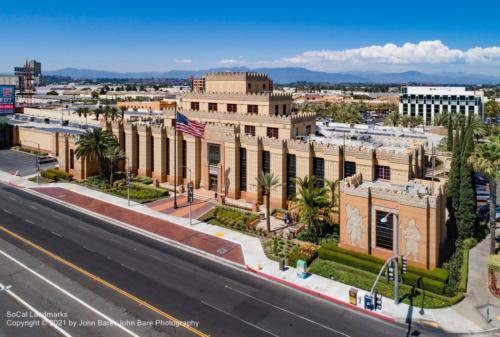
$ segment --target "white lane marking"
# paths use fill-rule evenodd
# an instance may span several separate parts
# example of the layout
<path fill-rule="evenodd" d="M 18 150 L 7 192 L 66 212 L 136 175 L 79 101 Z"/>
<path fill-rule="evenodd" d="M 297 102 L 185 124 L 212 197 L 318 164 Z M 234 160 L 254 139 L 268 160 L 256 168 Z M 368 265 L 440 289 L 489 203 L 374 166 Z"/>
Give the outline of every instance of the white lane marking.
<path fill-rule="evenodd" d="M 33 209 L 37 210 L 38 208 L 33 205 L 30 204 L 30 205 L 27 206 Z"/>
<path fill-rule="evenodd" d="M 81 225 L 77 225 L 77 227 L 83 230 L 88 231 L 89 231 L 89 229 Z"/>
<path fill-rule="evenodd" d="M 12 291 L 9 289 L 10 290 L 6 290 L 6 293 L 10 295 L 12 297 L 17 301 L 34 313 L 35 315 L 39 317 L 46 322 L 49 326 L 53 328 L 62 335 L 67 337 L 71 337 L 71 335 L 65 331 L 52 321 L 46 317 L 36 309 L 17 295 Z M 0 287 L 4 287 L 3 286 L 0 282 Z"/>
<path fill-rule="evenodd" d="M 226 288 L 252 299 L 261 303 L 266 304 L 274 308 L 282 311 L 299 318 L 323 328 L 344 336 L 347 337 L 351 337 L 351 336 L 342 332 L 325 325 L 312 320 L 299 314 L 290 311 L 281 307 L 275 305 L 266 301 L 262 300 L 244 292 L 227 285 L 225 285 Z"/>
<path fill-rule="evenodd" d="M 82 247 L 87 250 L 94 253 L 95 251 L 91 249 L 84 245 Z"/>
<path fill-rule="evenodd" d="M 8 198 L 13 201 L 17 201 L 17 199 L 11 196 L 8 197 Z"/>
<path fill-rule="evenodd" d="M 154 259 L 159 261 L 163 262 L 165 261 L 161 258 L 154 255 L 148 254 L 148 256 Z"/>
<path fill-rule="evenodd" d="M 2 209 L 5 213 L 12 214 L 12 212 L 6 209 Z"/>
<path fill-rule="evenodd" d="M 57 236 L 61 238 L 64 237 L 62 235 L 56 232 L 52 231 L 51 232 L 52 234 Z"/>
<path fill-rule="evenodd" d="M 28 219 L 25 219 L 26 222 L 33 225 L 35 224 L 32 220 Z"/>
<path fill-rule="evenodd" d="M 201 303 L 213 309 L 223 313 L 242 322 L 255 328 L 268 334 L 272 336 L 279 337 L 281 337 L 261 327 L 243 319 L 224 310 L 208 303 L 202 300 Z"/>
<path fill-rule="evenodd" d="M 133 268 L 127 265 L 120 263 L 121 266 L 135 272 L 137 271 Z"/>
<path fill-rule="evenodd" d="M 140 337 L 136 334 L 111 318 L 88 304 L 46 278 L 37 272 L 27 266 L 13 257 L 1 250 L 0 249 L 0 254 L 6 257 L 10 260 L 17 264 L 39 278 L 50 285 L 63 293 L 91 311 L 95 313 L 111 323 L 111 324 L 124 331 L 128 334 L 135 337 Z"/>

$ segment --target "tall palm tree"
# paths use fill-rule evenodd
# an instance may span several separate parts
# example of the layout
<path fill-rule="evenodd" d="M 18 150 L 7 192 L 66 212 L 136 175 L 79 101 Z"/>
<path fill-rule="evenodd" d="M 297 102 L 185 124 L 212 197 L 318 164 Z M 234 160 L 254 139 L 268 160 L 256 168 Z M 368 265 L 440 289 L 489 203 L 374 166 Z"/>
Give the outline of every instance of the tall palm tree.
<path fill-rule="evenodd" d="M 91 113 L 94 114 L 95 118 L 95 120 L 99 120 L 99 116 L 103 114 L 103 109 L 100 107 L 97 108 Z"/>
<path fill-rule="evenodd" d="M 82 115 L 85 119 L 85 122 L 86 126 L 88 125 L 87 120 L 88 115 L 92 114 L 91 113 L 90 109 L 86 107 L 79 107 L 72 113 L 78 115 L 78 117 L 82 117 Z"/>
<path fill-rule="evenodd" d="M 329 203 L 330 211 L 333 211 L 334 208 L 338 206 L 339 198 L 339 192 L 340 179 L 332 180 L 325 179 L 325 183 L 327 192 L 329 199 Z"/>
<path fill-rule="evenodd" d="M 120 111 L 120 114 L 121 120 L 124 120 L 124 117 L 125 113 L 128 109 L 129 108 L 125 106 L 121 106 L 119 107 Z"/>
<path fill-rule="evenodd" d="M 261 171 L 256 179 L 258 184 L 266 197 L 266 212 L 267 228 L 268 234 L 271 230 L 270 217 L 270 197 L 271 191 L 276 189 L 280 185 L 279 178 L 272 173 L 266 172 Z"/>
<path fill-rule="evenodd" d="M 126 158 L 125 154 L 118 145 L 114 146 L 111 146 L 107 148 L 105 152 L 105 156 L 108 161 L 110 165 L 110 186 L 113 187 L 114 164 Z"/>
<path fill-rule="evenodd" d="M 469 119 L 469 121 L 473 134 L 473 135 L 476 139 L 477 140 L 487 135 L 488 133 L 487 127 L 484 123 L 480 118 L 474 116 L 473 118 Z"/>
<path fill-rule="evenodd" d="M 391 111 L 387 116 L 384 121 L 384 124 L 389 125 L 396 126 L 400 124 L 401 119 L 401 115 L 396 111 Z"/>
<path fill-rule="evenodd" d="M 323 228 L 323 223 L 328 220 L 328 210 L 330 202 L 325 188 L 316 186 L 316 176 L 306 176 L 303 178 L 295 178 L 296 185 L 298 186 L 298 191 L 290 199 L 292 202 L 292 209 L 297 210 L 300 216 L 300 221 L 304 223 L 309 231 L 317 241 L 321 235 Z"/>
<path fill-rule="evenodd" d="M 117 146 L 117 142 L 110 131 L 106 131 L 100 128 L 93 128 L 87 130 L 84 134 L 80 135 L 80 139 L 76 142 L 76 146 L 75 154 L 78 159 L 83 158 L 98 161 L 98 166 L 99 174 L 102 178 L 104 176 L 106 156 L 106 152 L 109 147 Z"/>
<path fill-rule="evenodd" d="M 109 116 L 111 121 L 112 121 L 116 120 L 118 116 L 118 112 L 119 110 L 115 107 L 111 107 L 109 110 Z"/>
<path fill-rule="evenodd" d="M 475 170 L 481 172 L 489 178 L 490 182 L 490 197 L 489 202 L 490 210 L 489 214 L 490 230 L 490 254 L 495 254 L 495 250 L 496 246 L 495 241 L 496 215 L 496 184 L 500 179 L 500 136 L 492 137 L 490 142 L 477 144 L 473 153 L 469 158 L 469 162 Z"/>

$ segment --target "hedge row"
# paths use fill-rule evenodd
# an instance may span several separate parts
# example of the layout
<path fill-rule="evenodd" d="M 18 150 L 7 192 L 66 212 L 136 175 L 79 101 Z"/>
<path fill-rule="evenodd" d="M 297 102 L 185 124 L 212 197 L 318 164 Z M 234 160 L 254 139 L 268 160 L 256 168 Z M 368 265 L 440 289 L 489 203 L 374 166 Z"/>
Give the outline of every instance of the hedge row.
<path fill-rule="evenodd" d="M 375 260 L 372 256 L 366 259 L 355 256 L 352 254 L 347 254 L 342 251 L 329 249 L 323 247 L 318 250 L 318 255 L 323 259 L 332 261 L 354 267 L 370 272 L 377 275 L 385 262 L 379 259 Z M 408 270 L 403 279 L 405 284 L 406 284 L 438 294 L 444 294 L 445 282 L 423 276 L 412 272 Z"/>
<path fill-rule="evenodd" d="M 73 175 L 63 171 L 56 169 L 47 169 L 47 170 L 40 172 L 41 176 L 45 178 L 53 181 L 66 180 L 71 180 L 73 176 Z"/>
<path fill-rule="evenodd" d="M 467 291 L 468 271 L 469 253 L 469 249 L 465 248 L 463 252 L 462 257 L 463 259 L 460 271 L 460 281 L 458 289 L 459 292 L 465 292 Z"/>
<path fill-rule="evenodd" d="M 431 279 L 439 281 L 446 283 L 448 279 L 448 271 L 444 269 L 440 268 L 436 268 L 432 270 L 428 270 L 411 266 L 408 266 L 408 271 L 414 274 Z M 344 249 L 332 244 L 327 243 L 322 245 L 323 248 L 341 253 L 347 255 L 375 263 L 380 265 L 379 269 L 383 265 L 385 261 L 379 258 L 369 255 Z"/>

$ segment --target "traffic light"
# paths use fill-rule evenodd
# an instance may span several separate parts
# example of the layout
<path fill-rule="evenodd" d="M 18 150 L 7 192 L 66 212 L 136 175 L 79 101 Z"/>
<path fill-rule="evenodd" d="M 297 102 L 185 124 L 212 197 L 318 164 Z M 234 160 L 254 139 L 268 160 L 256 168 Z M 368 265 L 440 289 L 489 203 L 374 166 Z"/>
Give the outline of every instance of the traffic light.
<path fill-rule="evenodd" d="M 387 280 L 389 281 L 393 281 L 394 279 L 394 268 L 390 265 L 387 270 L 386 276 L 387 274 Z"/>
<path fill-rule="evenodd" d="M 188 185 L 188 202 L 191 203 L 193 202 L 193 186 L 192 182 L 189 182 Z"/>
<path fill-rule="evenodd" d="M 382 295 L 379 295 L 376 291 L 374 294 L 373 300 L 374 298 L 374 309 L 377 310 L 381 310 L 382 308 Z"/>
<path fill-rule="evenodd" d="M 402 256 L 401 259 L 401 261 L 402 273 L 405 274 L 407 273 L 407 258 L 406 256 Z"/>

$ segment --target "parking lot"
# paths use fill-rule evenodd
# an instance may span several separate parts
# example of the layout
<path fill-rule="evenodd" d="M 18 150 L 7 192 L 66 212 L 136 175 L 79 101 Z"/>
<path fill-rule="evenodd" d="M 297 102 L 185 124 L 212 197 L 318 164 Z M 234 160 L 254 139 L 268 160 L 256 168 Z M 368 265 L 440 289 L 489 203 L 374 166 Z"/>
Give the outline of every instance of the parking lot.
<path fill-rule="evenodd" d="M 21 152 L 12 150 L 0 150 L 0 170 L 6 172 L 12 173 L 18 171 L 19 175 L 24 176 L 36 173 L 37 172 L 36 163 L 36 156 L 31 154 Z M 51 162 L 53 163 L 42 164 L 40 168 L 41 170 L 57 166 L 57 162 Z"/>

